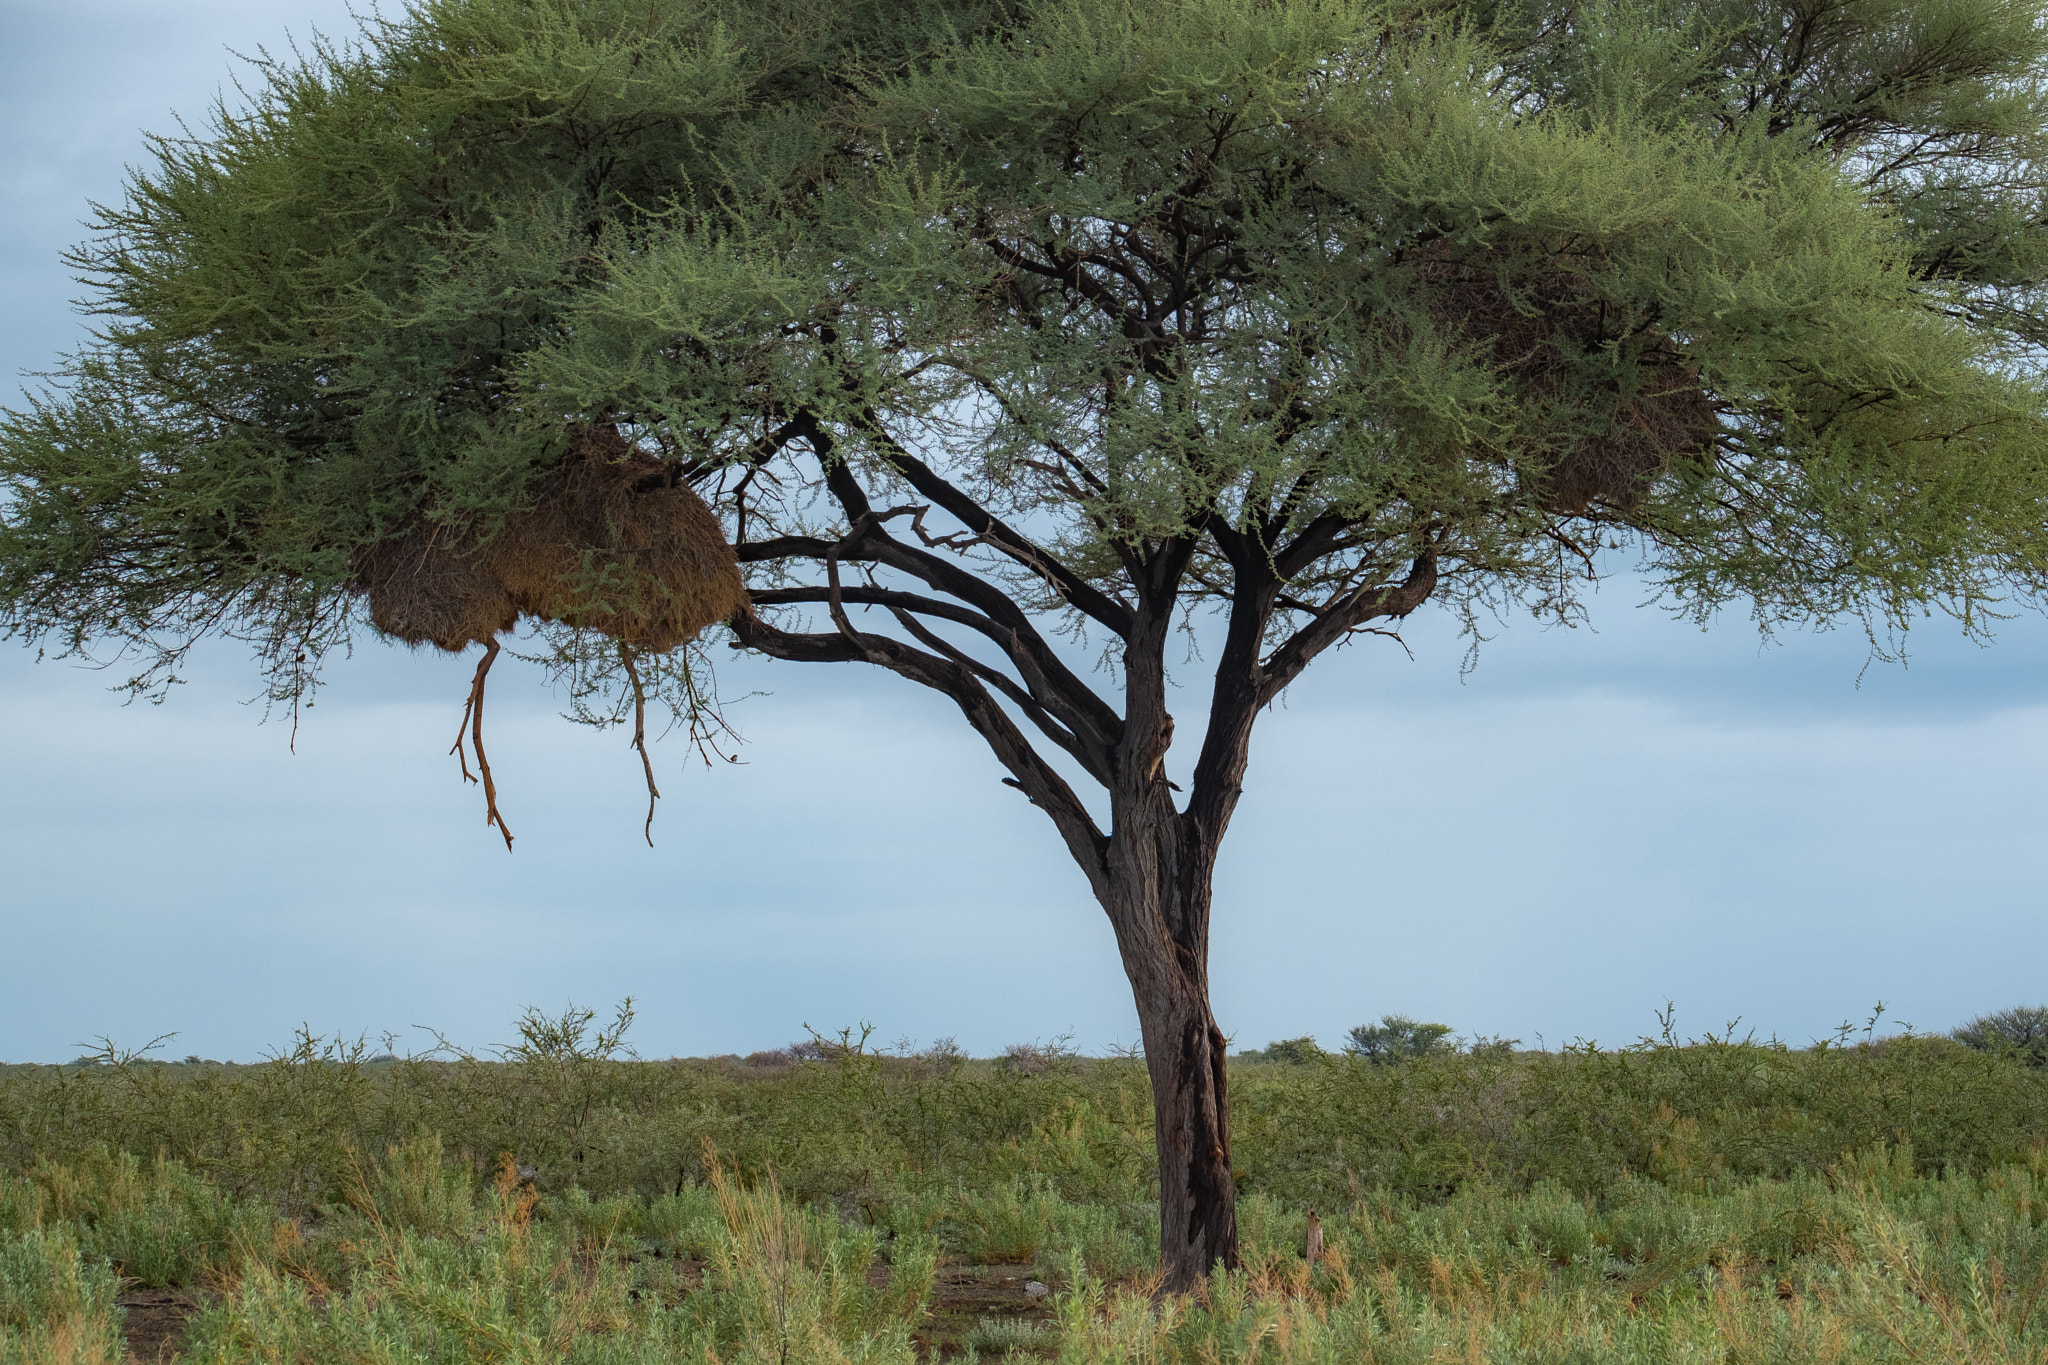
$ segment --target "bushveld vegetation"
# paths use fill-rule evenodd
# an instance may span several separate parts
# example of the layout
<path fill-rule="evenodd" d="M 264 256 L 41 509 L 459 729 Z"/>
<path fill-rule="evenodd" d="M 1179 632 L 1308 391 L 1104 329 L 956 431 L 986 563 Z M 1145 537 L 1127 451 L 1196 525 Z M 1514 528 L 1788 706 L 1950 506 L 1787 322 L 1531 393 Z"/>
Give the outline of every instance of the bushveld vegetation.
<path fill-rule="evenodd" d="M 179 1346 L 185 1361 L 901 1361 L 937 1357 L 1095 1361 L 2048 1361 L 2048 1073 L 2020 1052 L 1939 1038 L 1839 1037 L 1809 1048 L 1665 1035 L 1624 1049 L 1425 1048 L 1391 1065 L 1357 1053 L 1238 1065 L 1230 1095 L 1245 1261 L 1190 1298 L 1158 1296 L 1157 1167 L 1143 1059 L 1080 1057 L 1055 1045 L 974 1061 L 950 1046 L 879 1053 L 856 1031 L 752 1058 L 640 1061 L 582 1011 L 524 1021 L 523 1042 L 492 1061 L 449 1051 L 404 1059 L 309 1035 L 263 1064 L 158 1063 L 110 1051 L 96 1064 L 0 1071 L 0 1362 L 120 1360 L 119 1288 L 180 1290 L 192 1310 Z M 1303 1258 L 1310 1211 L 1319 1209 L 1326 1250 Z"/>
<path fill-rule="evenodd" d="M 1166 1283 L 1192 1291 L 1216 1262 L 1240 1269 L 1236 1184 L 1224 1035 L 1209 1005 L 1212 874 L 1246 786 L 1256 723 L 1321 656 L 1433 609 L 1480 637 L 1504 616 L 1576 622 L 1630 559 L 1660 605 L 1701 624 L 1732 608 L 1763 630 L 1856 623 L 1883 657 L 1932 616 L 1982 639 L 2006 613 L 2048 602 L 2048 0 L 887 0 L 419 0 L 363 11 L 353 34 L 257 62 L 239 95 L 160 138 L 69 259 L 99 328 L 24 411 L 0 414 L 0 634 L 54 654 L 124 659 L 133 692 L 161 697 L 203 636 L 244 640 L 295 720 L 321 673 L 369 635 L 480 655 L 462 713 L 489 823 L 512 845 L 484 748 L 485 681 L 507 639 L 553 667 L 584 721 L 632 725 L 653 818 L 645 703 L 666 701 L 708 759 L 727 738 L 707 649 L 720 642 L 792 665 L 884 669 L 963 718 L 1010 786 L 1046 816 L 1111 923 L 1150 1062 Z M 1367 1040 L 1402 1067 L 1425 1038 Z M 902 854 L 914 866 L 930 834 L 906 824 Z"/>

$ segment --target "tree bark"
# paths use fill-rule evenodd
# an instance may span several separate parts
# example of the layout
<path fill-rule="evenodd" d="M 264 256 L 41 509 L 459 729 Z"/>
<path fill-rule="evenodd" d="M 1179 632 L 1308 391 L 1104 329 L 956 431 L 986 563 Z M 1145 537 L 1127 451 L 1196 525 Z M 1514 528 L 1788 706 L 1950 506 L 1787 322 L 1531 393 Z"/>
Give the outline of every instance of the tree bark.
<path fill-rule="evenodd" d="M 1111 788 L 1112 821 L 1097 892 L 1113 927 L 1138 1014 L 1154 1101 L 1160 1206 L 1162 1290 L 1170 1294 L 1197 1290 L 1218 1263 L 1235 1270 L 1239 1262 L 1228 1108 L 1226 1041 L 1211 1012 L 1207 971 L 1214 862 L 1248 753 L 1250 707 L 1232 706 L 1242 724 L 1220 802 L 1191 801 L 1187 812 L 1177 810 L 1164 764 L 1175 726 L 1165 707 L 1164 641 L 1171 625 L 1167 612 L 1141 610 L 1125 657 L 1127 720 Z"/>
<path fill-rule="evenodd" d="M 1239 1257 L 1229 1126 L 1225 1038 L 1210 1010 L 1207 970 L 1208 877 L 1188 878 L 1185 852 L 1162 870 L 1165 878 L 1119 876 L 1115 866 L 1113 835 L 1112 870 L 1107 904 L 1134 996 L 1153 1093 L 1159 1178 L 1162 1290 L 1173 1294 L 1198 1289 L 1217 1263 L 1236 1269 Z M 1161 824 L 1144 830 L 1119 829 L 1139 842 L 1176 843 Z M 1179 823 L 1167 805 L 1167 819 Z"/>

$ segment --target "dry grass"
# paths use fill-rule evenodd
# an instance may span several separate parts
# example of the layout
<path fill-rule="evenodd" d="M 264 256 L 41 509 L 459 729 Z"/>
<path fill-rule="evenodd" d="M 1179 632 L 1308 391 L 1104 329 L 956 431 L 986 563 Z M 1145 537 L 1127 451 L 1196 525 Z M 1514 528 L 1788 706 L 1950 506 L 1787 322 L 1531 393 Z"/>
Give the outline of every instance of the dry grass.
<path fill-rule="evenodd" d="M 1158 1362 L 1947 1362 L 2048 1365 L 2048 1154 L 2039 1146 L 2041 1071 L 1943 1044 L 1796 1051 L 1734 1044 L 1368 1065 L 1246 1066 L 1234 1084 L 1244 1268 L 1193 1299 L 1158 1302 L 1149 1112 L 1141 1064 L 1085 1061 L 1034 1077 L 989 1063 L 847 1051 L 804 1063 L 617 1063 L 572 1038 L 545 1063 L 382 1062 L 313 1039 L 261 1068 L 111 1066 L 15 1072 L 0 1088 L 0 1257 L 1 1361 L 83 1359 L 113 1325 L 116 1276 L 150 1287 L 147 1312 L 210 1301 L 184 1328 L 187 1361 L 908 1361 L 932 1356 Z M 1309 1205 L 1320 1211 L 1324 1254 L 1308 1262 Z M 1054 1286 L 1050 1301 L 1026 1296 L 1030 1278 Z"/>

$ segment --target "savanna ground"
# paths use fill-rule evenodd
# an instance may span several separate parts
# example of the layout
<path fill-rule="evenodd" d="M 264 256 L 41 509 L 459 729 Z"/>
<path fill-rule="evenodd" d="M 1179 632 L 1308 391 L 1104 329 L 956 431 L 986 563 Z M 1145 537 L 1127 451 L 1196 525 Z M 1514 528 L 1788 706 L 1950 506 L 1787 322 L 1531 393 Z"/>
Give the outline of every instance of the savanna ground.
<path fill-rule="evenodd" d="M 988 1062 L 943 1049 L 878 1055 L 854 1035 L 748 1059 L 635 1061 L 578 1014 L 523 1022 L 524 1043 L 500 1057 L 374 1058 L 366 1047 L 308 1038 L 262 1065 L 163 1064 L 113 1053 L 94 1065 L 0 1068 L 0 1365 L 33 1362 L 650 1362 L 1481 1362 L 2048 1362 L 2048 1069 L 1937 1038 L 1841 1039 L 1810 1048 L 1667 1037 L 1624 1049 L 1515 1052 L 1501 1045 L 1389 1061 L 1340 1056 L 1238 1064 L 1231 1095 L 1244 1265 L 1192 1298 L 1158 1300 L 1150 1096 L 1141 1062 L 1039 1049 Z M 1304 1256 L 1311 1208 L 1319 1212 L 1326 1249 L 1313 1265 Z"/>

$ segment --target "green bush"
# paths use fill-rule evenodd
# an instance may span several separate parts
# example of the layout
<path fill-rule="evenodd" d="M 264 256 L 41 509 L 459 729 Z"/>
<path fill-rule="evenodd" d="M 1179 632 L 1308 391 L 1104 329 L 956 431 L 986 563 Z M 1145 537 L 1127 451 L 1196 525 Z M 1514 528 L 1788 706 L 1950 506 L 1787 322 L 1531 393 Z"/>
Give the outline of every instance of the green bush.
<path fill-rule="evenodd" d="M 2014 1058 L 2034 1067 L 2048 1066 L 2048 1007 L 2014 1007 L 1982 1016 L 1952 1031 L 1951 1038 L 1974 1049 Z"/>
<path fill-rule="evenodd" d="M 62 1361 L 69 1365 L 114 1365 L 122 1359 L 121 1311 L 114 1305 L 119 1281 L 106 1261 L 86 1254 L 71 1229 L 61 1226 L 49 1229 L 32 1229 L 19 1234 L 0 1232 L 0 1365 L 40 1365 Z"/>
<path fill-rule="evenodd" d="M 17 1306 L 0 1362 L 50 1359 L 59 1327 L 88 1354 L 107 1344 L 115 1274 L 155 1284 L 223 1283 L 235 1292 L 194 1321 L 188 1361 L 396 1358 L 650 1362 L 680 1358 L 909 1361 L 941 1263 L 1024 1262 L 1056 1290 L 1057 1350 L 1070 1360 L 1428 1360 L 1450 1325 L 1501 1357 L 1633 1363 L 1670 1357 L 1657 1333 L 1708 1359 L 1724 1319 L 1761 1343 L 1740 1358 L 1807 1359 L 1829 1341 L 1881 1356 L 1887 1326 L 1932 1351 L 1928 1313 L 1965 1303 L 1983 1343 L 2036 1332 L 2020 1302 L 2048 1262 L 2048 1072 L 1948 1038 L 1841 1039 L 1806 1049 L 1723 1039 L 1683 1044 L 1668 1034 L 1624 1049 L 1431 1048 L 1389 1066 L 1357 1054 L 1239 1066 L 1229 1086 L 1245 1273 L 1218 1281 L 1207 1306 L 1149 1310 L 1120 1298 L 1156 1265 L 1157 1189 L 1147 1074 L 1141 1061 L 1078 1058 L 1035 1074 L 981 1059 L 879 1055 L 851 1045 L 817 1061 L 754 1067 L 732 1060 L 646 1062 L 591 1055 L 587 1044 L 496 1061 L 458 1055 L 378 1063 L 312 1039 L 259 1066 L 15 1068 L 0 1076 L 0 1222 Z M 984 1358 L 1052 1350 L 1056 1339 L 982 1336 Z M 1302 1257 L 1309 1205 L 1320 1209 L 1327 1253 L 1313 1268 Z M 1809 1329 L 1786 1326 L 1783 1295 L 1803 1296 Z M 984 1306 L 970 1308 L 949 1339 L 970 1346 Z"/>
<path fill-rule="evenodd" d="M 845 1051 L 829 1060 L 758 1068 L 733 1060 L 436 1057 L 372 1064 L 340 1044 L 306 1041 L 256 1066 L 156 1067 L 133 1061 L 87 1068 L 23 1067 L 0 1072 L 0 1168 L 33 1179 L 0 1187 L 0 1228 L 70 1220 L 127 1274 L 184 1277 L 229 1254 L 235 1238 L 267 1242 L 277 1219 L 307 1221 L 344 1205 L 423 1232 L 462 1220 L 462 1204 L 508 1153 L 522 1180 L 596 1236 L 612 1196 L 687 1197 L 721 1164 L 749 1183 L 771 1177 L 797 1203 L 834 1202 L 845 1216 L 873 1223 L 895 1208 L 1042 1199 L 1112 1210 L 1121 1236 L 1157 1198 L 1149 1081 L 1142 1061 L 1079 1058 L 1034 1075 L 990 1061 Z M 1700 1190 L 1824 1169 L 1879 1142 L 1910 1149 L 1918 1170 L 1977 1172 L 2024 1157 L 2048 1130 L 2048 1071 L 1944 1038 L 1901 1038 L 1800 1049 L 1749 1042 L 1652 1040 L 1626 1049 L 1452 1050 L 1440 1040 L 1392 1066 L 1358 1055 L 1327 1055 L 1315 1065 L 1238 1062 L 1231 1077 L 1233 1156 L 1240 1190 L 1330 1208 L 1375 1187 L 1440 1201 L 1472 1181 L 1527 1191 L 1543 1180 L 1592 1197 L 1633 1178 Z M 421 1183 L 426 1142 L 438 1142 L 441 1187 Z"/>
<path fill-rule="evenodd" d="M 1264 1049 L 1247 1049 L 1239 1052 L 1238 1059 L 1247 1062 L 1267 1062 L 1288 1065 L 1303 1065 L 1317 1061 L 1329 1055 L 1311 1035 L 1271 1042 Z"/>
<path fill-rule="evenodd" d="M 262 1207 L 237 1198 L 191 1173 L 179 1162 L 161 1158 L 146 1163 L 132 1153 L 96 1145 L 65 1159 L 42 1158 L 29 1171 L 20 1196 L 0 1200 L 33 1211 L 25 1225 L 72 1228 L 89 1256 L 107 1261 L 118 1275 L 146 1288 L 193 1284 L 208 1271 L 231 1268 L 250 1251 L 272 1242 L 275 1215 Z"/>
<path fill-rule="evenodd" d="M 1377 1025 L 1360 1025 L 1349 1030 L 1345 1052 L 1376 1064 L 1394 1063 L 1456 1051 L 1450 1036 L 1453 1030 L 1447 1025 L 1415 1021 L 1403 1015 L 1389 1013 Z"/>
<path fill-rule="evenodd" d="M 1002 1357 L 1014 1352 L 1031 1353 L 1056 1350 L 1061 1339 L 1057 1324 L 1026 1319 L 982 1317 L 968 1336 L 967 1344 L 972 1350 Z"/>

